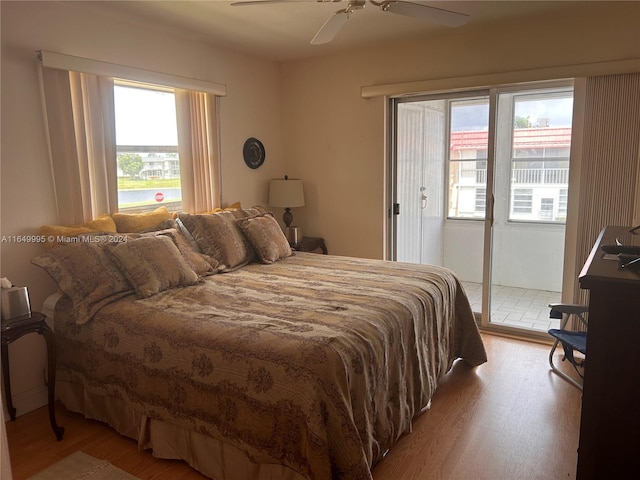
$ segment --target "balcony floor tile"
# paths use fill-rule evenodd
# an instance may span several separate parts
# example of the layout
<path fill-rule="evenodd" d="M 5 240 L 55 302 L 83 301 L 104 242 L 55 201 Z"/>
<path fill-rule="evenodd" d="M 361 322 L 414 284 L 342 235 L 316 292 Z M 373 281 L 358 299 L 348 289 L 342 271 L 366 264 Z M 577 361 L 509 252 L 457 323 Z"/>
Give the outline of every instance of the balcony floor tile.
<path fill-rule="evenodd" d="M 561 293 L 552 291 L 529 289 L 494 285 L 492 291 L 492 314 L 491 319 L 492 323 L 542 331 L 546 331 L 550 328 L 559 328 L 559 320 L 549 318 L 549 309 L 548 304 L 561 301 Z M 482 303 L 482 283 L 462 282 L 474 312 L 480 312 Z"/>

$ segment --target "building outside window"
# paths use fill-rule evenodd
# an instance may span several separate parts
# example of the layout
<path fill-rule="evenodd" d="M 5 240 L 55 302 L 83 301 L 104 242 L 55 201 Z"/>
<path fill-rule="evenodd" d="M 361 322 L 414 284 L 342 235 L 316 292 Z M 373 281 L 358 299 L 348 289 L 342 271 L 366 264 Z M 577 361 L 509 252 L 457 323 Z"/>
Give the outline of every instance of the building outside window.
<path fill-rule="evenodd" d="M 564 223 L 566 218 L 571 132 L 571 119 L 573 95 L 571 90 L 562 91 L 541 89 L 531 92 L 499 94 L 499 102 L 509 103 L 508 110 L 499 109 L 497 124 L 498 135 L 505 131 L 510 143 L 510 155 L 496 154 L 496 171 L 505 175 L 497 174 L 496 179 L 506 179 L 510 184 L 496 185 L 496 189 L 508 188 L 510 201 L 507 222 L 519 222 Z M 487 159 L 488 139 L 488 97 L 474 99 L 454 100 L 449 102 L 449 126 L 448 163 L 449 167 L 448 218 L 459 219 L 484 219 L 486 204 L 487 163 L 479 159 Z M 499 113 L 504 111 L 510 111 L 511 115 Z"/>

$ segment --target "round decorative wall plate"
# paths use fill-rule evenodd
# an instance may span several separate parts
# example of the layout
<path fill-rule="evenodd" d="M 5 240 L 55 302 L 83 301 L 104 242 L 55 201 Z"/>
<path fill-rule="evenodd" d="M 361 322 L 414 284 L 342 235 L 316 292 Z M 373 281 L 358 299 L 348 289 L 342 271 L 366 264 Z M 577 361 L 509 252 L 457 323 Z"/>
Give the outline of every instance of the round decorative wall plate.
<path fill-rule="evenodd" d="M 261 166 L 264 162 L 265 158 L 265 149 L 262 143 L 258 139 L 254 138 L 248 138 L 245 142 L 243 148 L 243 157 L 246 164 L 249 168 L 256 169 Z"/>

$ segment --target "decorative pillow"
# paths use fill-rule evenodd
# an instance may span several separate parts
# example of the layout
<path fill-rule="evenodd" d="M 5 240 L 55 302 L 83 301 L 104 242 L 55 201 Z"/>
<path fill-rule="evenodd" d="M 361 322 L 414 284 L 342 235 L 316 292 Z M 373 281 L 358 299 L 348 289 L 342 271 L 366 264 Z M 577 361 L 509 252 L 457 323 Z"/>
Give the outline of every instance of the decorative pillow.
<path fill-rule="evenodd" d="M 217 273 L 217 261 L 194 250 L 188 240 L 182 232 L 176 228 L 169 228 L 167 229 L 145 233 L 144 236 L 152 236 L 163 235 L 171 238 L 186 261 L 193 270 L 200 276 L 205 276 Z"/>
<path fill-rule="evenodd" d="M 42 255 L 31 260 L 33 264 L 43 268 L 51 276 L 58 286 L 73 302 L 72 313 L 77 324 L 83 324 L 88 322 L 100 308 L 109 303 L 134 292 L 127 279 L 111 259 L 106 250 L 107 243 L 80 242 L 66 245 L 62 245 Z"/>
<path fill-rule="evenodd" d="M 235 221 L 234 211 L 226 211 L 210 214 L 195 215 L 180 213 L 179 218 L 195 239 L 202 253 L 216 260 L 221 272 L 226 272 L 234 270 L 243 266 L 250 262 L 254 257 L 253 249 Z"/>
<path fill-rule="evenodd" d="M 82 234 L 97 232 L 116 232 L 116 225 L 112 217 L 106 213 L 91 221 L 82 224 L 71 226 L 47 225 L 40 226 L 39 235 L 44 236 L 46 240 L 44 244 L 45 248 L 50 249 L 65 241 L 59 241 L 64 237 L 66 238 L 75 237 Z"/>
<path fill-rule="evenodd" d="M 135 214 L 115 213 L 112 216 L 117 228 L 117 232 L 122 233 L 139 232 L 156 226 L 165 220 L 173 218 L 171 213 L 163 205 L 153 211 L 149 212 Z"/>
<path fill-rule="evenodd" d="M 145 298 L 171 288 L 193 285 L 199 282 L 199 278 L 183 257 L 171 238 L 161 235 L 156 235 L 132 240 L 109 248 L 109 252 L 126 277 L 135 289 L 139 298 Z"/>
<path fill-rule="evenodd" d="M 164 220 L 158 224 L 140 231 L 136 233 L 144 234 L 152 232 L 162 231 L 168 229 L 177 228 L 177 224 L 174 218 Z"/>
<path fill-rule="evenodd" d="M 292 255 L 292 250 L 283 232 L 274 217 L 270 213 L 256 216 L 238 219 L 237 223 L 253 247 L 255 252 L 262 263 L 269 264 L 276 262 L 278 260 Z"/>
<path fill-rule="evenodd" d="M 243 218 L 255 216 L 270 213 L 268 210 L 261 206 L 257 205 L 250 208 L 241 209 L 237 209 L 232 211 L 233 216 L 237 219 L 239 218 Z"/>
<path fill-rule="evenodd" d="M 176 218 L 175 220 L 177 228 L 184 236 L 187 240 L 193 249 L 195 251 L 199 253 L 203 253 L 202 252 L 199 246 L 191 233 L 180 219 L 181 218 Z"/>
<path fill-rule="evenodd" d="M 220 208 L 222 207 L 213 208 L 215 209 L 206 212 L 202 212 L 202 214 L 210 214 L 231 210 L 241 209 L 241 202 L 236 202 L 232 204 L 231 204 L 226 207 Z"/>

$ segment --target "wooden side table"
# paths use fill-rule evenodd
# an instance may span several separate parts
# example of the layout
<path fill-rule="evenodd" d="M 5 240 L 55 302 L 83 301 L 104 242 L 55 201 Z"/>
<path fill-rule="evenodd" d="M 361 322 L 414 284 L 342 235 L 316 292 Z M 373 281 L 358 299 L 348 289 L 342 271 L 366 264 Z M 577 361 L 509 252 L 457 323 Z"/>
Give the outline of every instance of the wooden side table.
<path fill-rule="evenodd" d="M 327 255 L 328 251 L 324 239 L 319 237 L 304 237 L 298 245 L 296 245 L 296 250 L 304 252 L 315 253 L 321 253 Z"/>
<path fill-rule="evenodd" d="M 8 344 L 29 333 L 37 333 L 45 338 L 48 357 L 48 404 L 50 424 L 58 441 L 63 439 L 64 428 L 57 425 L 55 417 L 55 409 L 54 405 L 55 395 L 56 356 L 55 339 L 53 333 L 47 324 L 45 315 L 38 312 L 32 312 L 31 314 L 8 320 L 3 320 L 1 326 L 1 347 L 2 369 L 7 407 L 11 420 L 16 420 L 16 410 L 13 405 L 11 395 Z"/>

